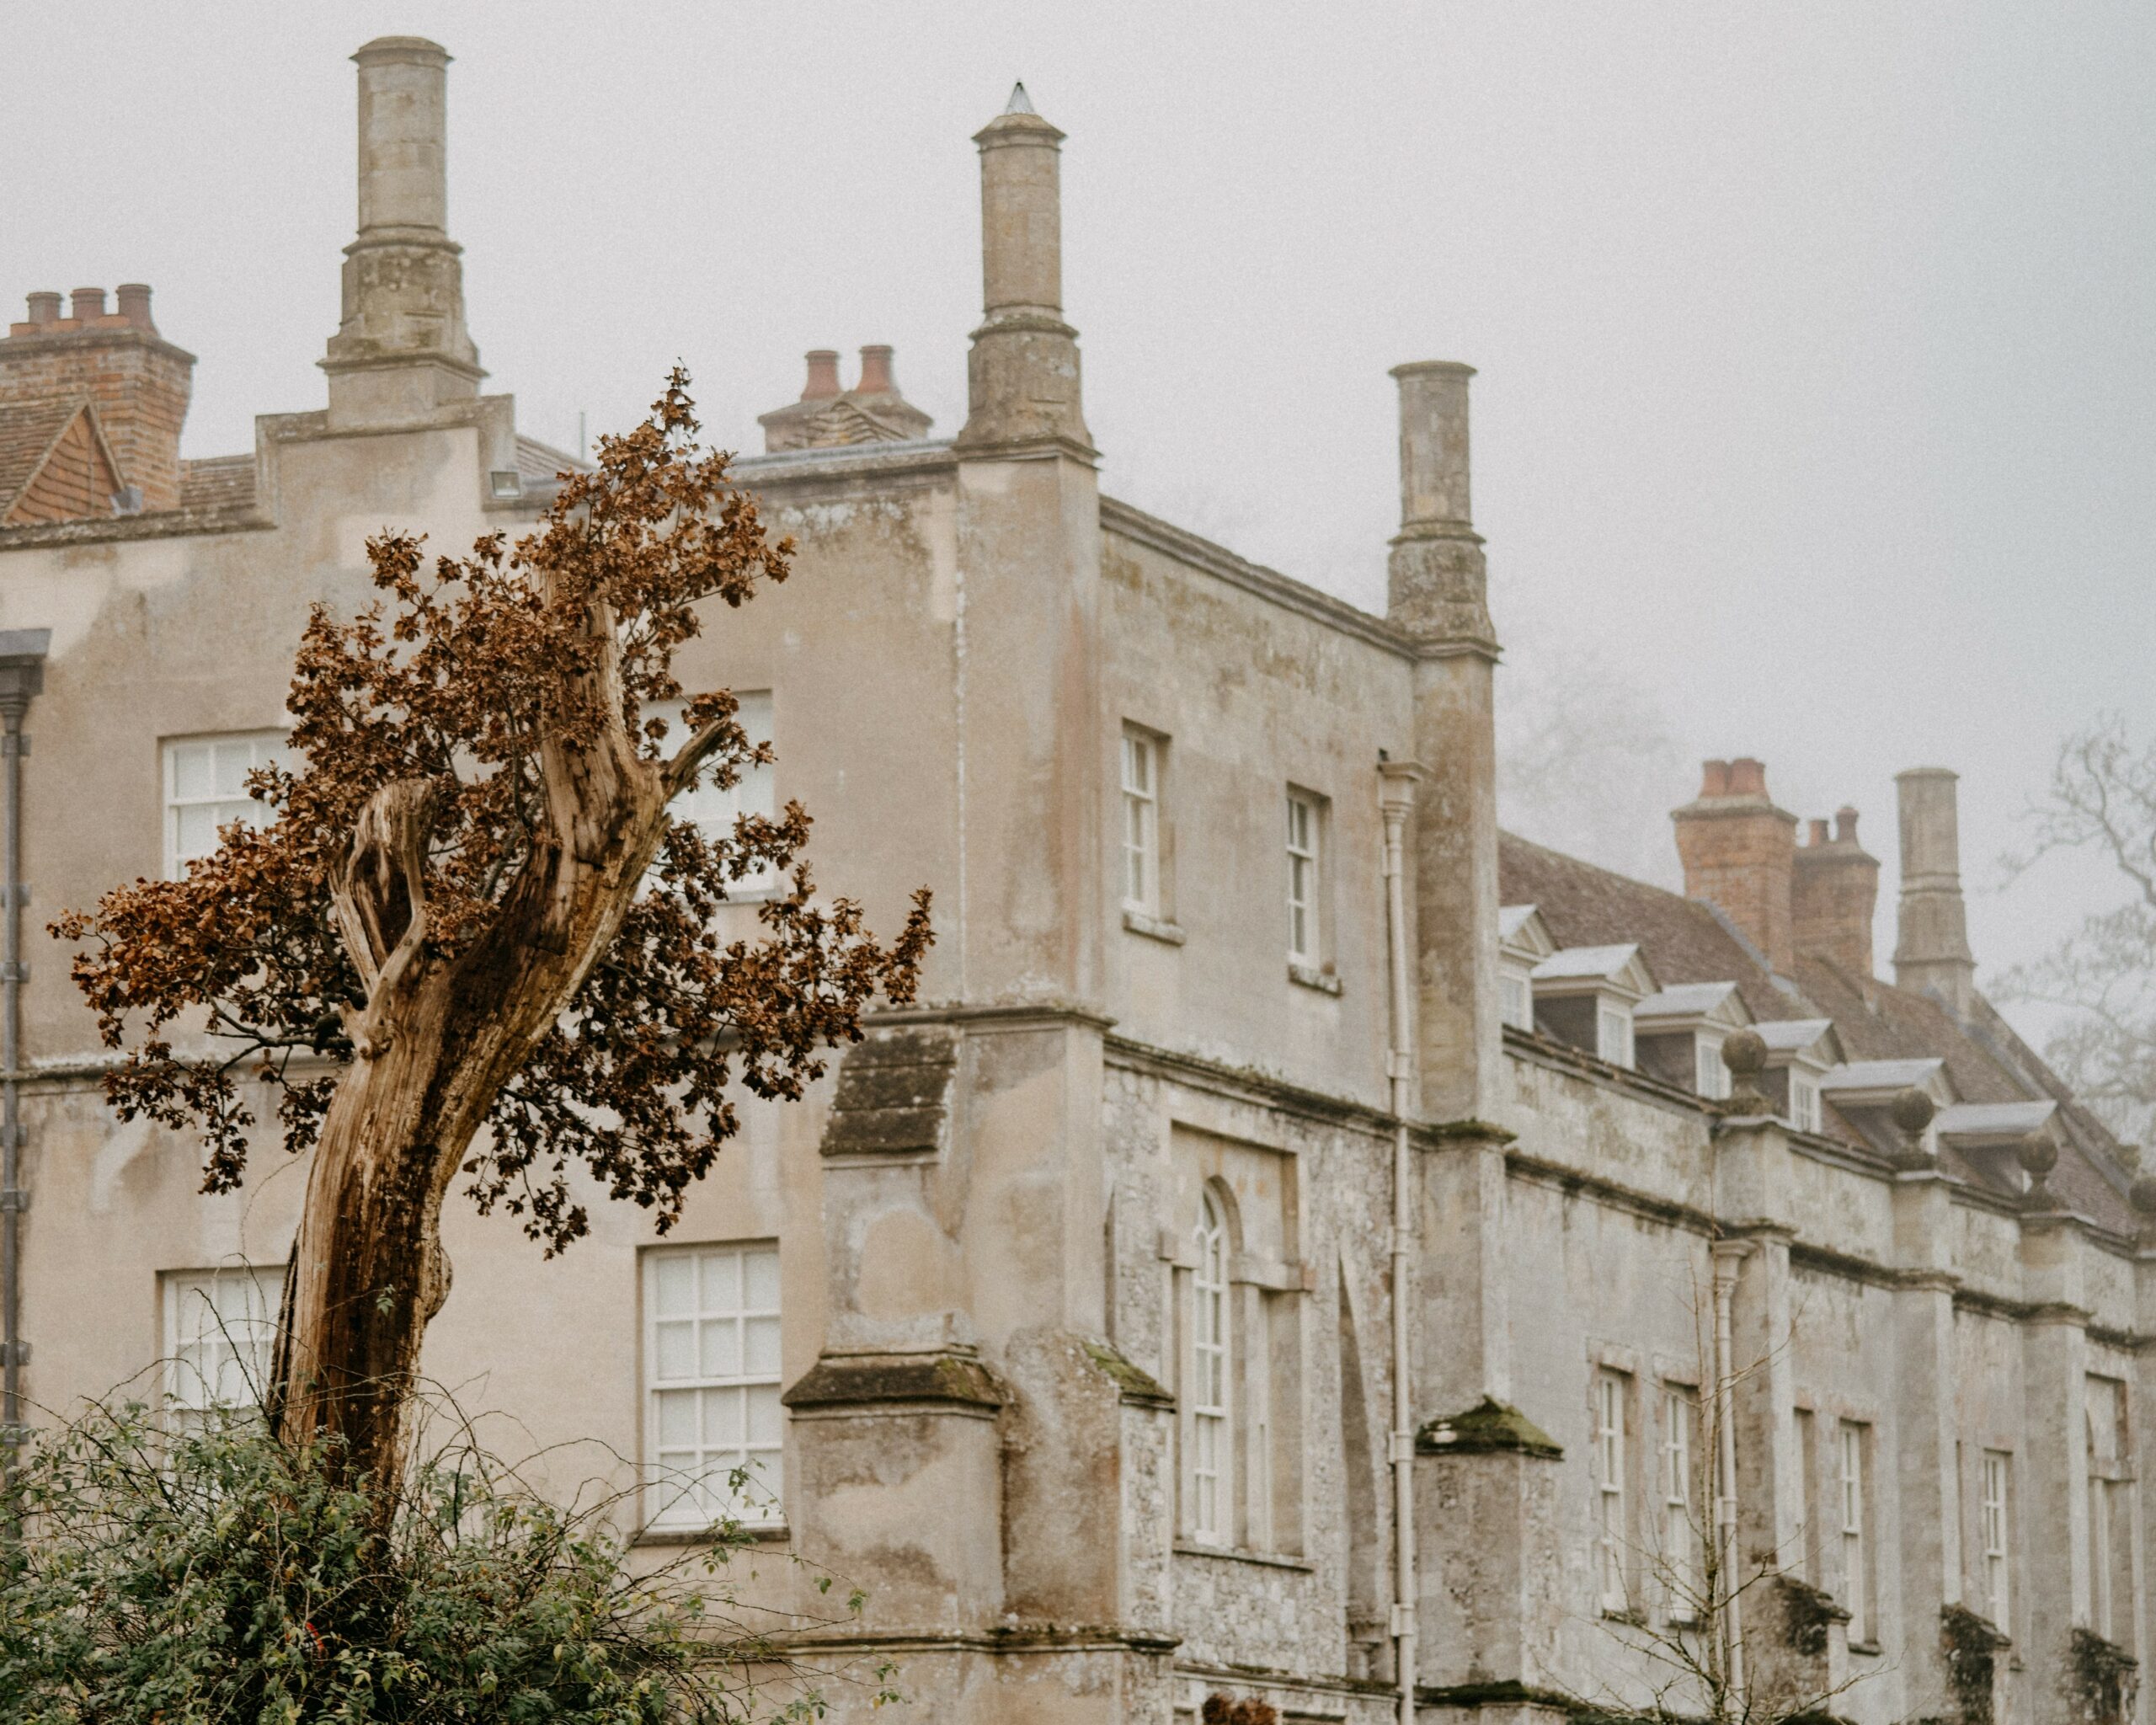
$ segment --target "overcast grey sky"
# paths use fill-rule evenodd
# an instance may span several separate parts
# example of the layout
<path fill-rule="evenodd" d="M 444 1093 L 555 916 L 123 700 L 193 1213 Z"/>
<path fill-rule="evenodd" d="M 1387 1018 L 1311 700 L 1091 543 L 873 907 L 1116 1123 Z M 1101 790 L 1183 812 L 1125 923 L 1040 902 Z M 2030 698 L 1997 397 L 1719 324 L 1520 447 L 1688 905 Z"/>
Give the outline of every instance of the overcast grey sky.
<path fill-rule="evenodd" d="M 1881 927 L 1891 947 L 1893 771 L 1925 762 L 1961 770 L 1965 873 L 1980 888 L 2063 734 L 2108 706 L 2156 729 L 2148 651 L 2156 637 L 2156 9 L 2142 0 L 1834 0 L 1197 6 L 385 4 L 109 4 L 95 13 L 19 6 L 7 21 L 0 293 L 147 280 L 163 332 L 200 356 L 188 453 L 246 449 L 254 413 L 314 408 L 353 215 L 353 48 L 378 33 L 428 34 L 451 49 L 451 206 L 480 355 L 529 432 L 561 442 L 635 415 L 676 355 L 691 366 L 715 435 L 757 448 L 754 416 L 797 395 L 803 350 L 892 341 L 902 385 L 949 432 L 962 419 L 965 343 L 979 299 L 974 131 L 1000 109 L 1014 77 L 1065 131 L 1066 304 L 1085 347 L 1086 405 L 1111 489 L 1374 609 L 1396 507 L 1391 364 L 1436 356 L 1476 364 L 1476 505 L 1491 552 L 1492 605 L 1524 688 L 1587 676 L 1643 693 L 1674 755 L 1642 751 L 1607 854 L 1666 853 L 1666 809 L 1691 794 L 1700 756 L 1758 754 L 1782 804 L 1806 816 L 1853 800 L 1888 869 Z M 2106 887 L 2092 871 L 2058 868 L 1971 904 L 1983 970 L 2032 951 Z"/>

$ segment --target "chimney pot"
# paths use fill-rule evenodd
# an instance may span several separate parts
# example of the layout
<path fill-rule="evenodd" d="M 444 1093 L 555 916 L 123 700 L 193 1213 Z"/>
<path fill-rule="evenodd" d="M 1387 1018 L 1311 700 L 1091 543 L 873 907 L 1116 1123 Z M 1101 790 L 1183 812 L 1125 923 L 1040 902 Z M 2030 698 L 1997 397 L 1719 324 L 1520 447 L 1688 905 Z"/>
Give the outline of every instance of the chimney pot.
<path fill-rule="evenodd" d="M 1729 794 L 1729 762 L 1721 760 L 1709 760 L 1703 762 L 1701 787 L 1700 793 L 1701 798 L 1716 798 Z"/>
<path fill-rule="evenodd" d="M 72 315 L 79 326 L 87 327 L 98 318 L 104 315 L 104 290 L 101 287 L 78 287 L 72 291 Z"/>
<path fill-rule="evenodd" d="M 58 322 L 61 315 L 62 296 L 56 291 L 42 291 L 29 293 L 27 296 L 29 321 L 35 324 L 44 325 Z"/>
<path fill-rule="evenodd" d="M 1766 797 L 1764 763 L 1756 759 L 1746 757 L 1732 761 L 1729 765 L 1729 795 Z"/>
<path fill-rule="evenodd" d="M 1815 847 L 1822 847 L 1829 842 L 1828 833 L 1829 823 L 1825 818 L 1814 818 L 1810 820 L 1808 844 Z"/>
<path fill-rule="evenodd" d="M 131 283 L 120 285 L 115 291 L 117 313 L 136 327 L 147 332 L 155 333 L 150 309 L 152 290 L 147 284 Z"/>
<path fill-rule="evenodd" d="M 1854 844 L 1858 838 L 1857 825 L 1859 815 L 1856 808 L 1845 804 L 1837 812 L 1835 836 L 1837 841 Z"/>
<path fill-rule="evenodd" d="M 861 371 L 858 393 L 863 395 L 878 395 L 895 393 L 893 369 L 894 348 L 888 344 L 863 345 L 860 350 Z"/>
<path fill-rule="evenodd" d="M 841 393 L 838 371 L 839 355 L 836 350 L 808 350 L 806 355 L 807 377 L 801 399 L 805 400 L 834 398 Z"/>

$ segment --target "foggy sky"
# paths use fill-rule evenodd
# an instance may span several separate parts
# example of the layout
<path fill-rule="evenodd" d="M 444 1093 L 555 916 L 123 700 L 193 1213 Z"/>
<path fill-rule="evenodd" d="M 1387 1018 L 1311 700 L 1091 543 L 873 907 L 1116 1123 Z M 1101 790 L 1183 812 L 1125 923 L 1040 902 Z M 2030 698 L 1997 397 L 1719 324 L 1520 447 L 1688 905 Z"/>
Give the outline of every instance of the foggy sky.
<path fill-rule="evenodd" d="M 1121 6 L 263 4 L 13 8 L 0 51 L 0 295 L 147 280 L 163 333 L 200 356 L 187 454 L 248 449 L 253 414 L 316 408 L 353 212 L 353 48 L 378 33 L 427 34 L 451 49 L 451 218 L 488 389 L 514 391 L 522 430 L 561 444 L 634 418 L 679 355 L 721 442 L 760 448 L 753 416 L 797 396 L 807 347 L 894 342 L 900 383 L 948 435 L 963 419 L 965 339 L 979 309 L 974 131 L 1022 77 L 1039 110 L 1065 130 L 1065 305 L 1084 347 L 1086 405 L 1110 490 L 1369 607 L 1381 608 L 1385 543 L 1397 518 L 1392 364 L 1439 357 L 1475 364 L 1475 512 L 1490 547 L 1492 606 L 1521 687 L 1613 686 L 1636 694 L 1669 746 L 1611 751 L 1622 785 L 1585 844 L 1614 862 L 1668 856 L 1667 809 L 1692 795 L 1701 756 L 1759 755 L 1777 801 L 1805 816 L 1854 802 L 1883 860 L 1881 958 L 1892 949 L 1894 771 L 1917 763 L 1957 767 L 1979 981 L 2115 895 L 2097 869 L 2052 866 L 2002 894 L 1994 862 L 2063 734 L 2110 707 L 2150 732 L 2156 486 L 2156 12 L 2144 0 L 1726 3 Z"/>

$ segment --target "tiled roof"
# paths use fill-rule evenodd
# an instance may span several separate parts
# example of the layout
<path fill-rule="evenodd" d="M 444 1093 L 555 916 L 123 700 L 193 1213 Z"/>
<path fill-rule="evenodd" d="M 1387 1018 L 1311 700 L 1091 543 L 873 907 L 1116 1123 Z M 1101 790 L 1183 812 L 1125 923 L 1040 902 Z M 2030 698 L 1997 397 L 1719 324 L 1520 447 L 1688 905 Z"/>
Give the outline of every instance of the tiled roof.
<path fill-rule="evenodd" d="M 179 508 L 190 510 L 250 505 L 253 502 L 255 492 L 255 457 L 245 454 L 182 461 Z"/>
<path fill-rule="evenodd" d="M 556 479 L 562 473 L 591 472 L 592 463 L 533 438 L 520 434 L 516 437 L 516 469 L 527 487 Z"/>
<path fill-rule="evenodd" d="M 1942 1060 L 1958 1104 L 2024 1104 L 2048 1098 L 2060 1104 L 2052 1119 L 2066 1142 L 2047 1184 L 2057 1200 L 2102 1226 L 2131 1235 L 2138 1222 L 2125 1197 L 2127 1181 L 2114 1138 L 1980 996 L 1967 1023 L 1957 1022 L 1937 1000 L 1873 978 L 1857 979 L 1828 959 L 1801 956 L 1793 965 L 1796 995 L 1774 982 L 1764 956 L 1706 906 L 1506 834 L 1500 840 L 1500 896 L 1504 904 L 1534 904 L 1561 946 L 1588 946 L 1634 942 L 1666 989 L 1689 983 L 1734 980 L 1767 1035 L 1769 1023 L 1822 1015 L 1831 1020 L 1848 1062 Z M 1941 1148 L 1941 1168 L 1973 1184 L 1998 1191 L 1998 1183 L 1951 1146 Z"/>
<path fill-rule="evenodd" d="M 85 404 L 85 397 L 66 397 L 0 403 L 0 517 L 4 517 L 36 474 L 55 442 Z"/>
<path fill-rule="evenodd" d="M 1796 1003 L 1769 980 L 1764 962 L 1706 905 L 1607 871 L 1508 834 L 1500 836 L 1500 899 L 1504 904 L 1534 904 L 1560 947 L 1637 943 L 1659 983 L 1666 988 L 1692 982 L 1736 981 L 1753 1017 L 1769 1020 L 1790 1017 Z"/>

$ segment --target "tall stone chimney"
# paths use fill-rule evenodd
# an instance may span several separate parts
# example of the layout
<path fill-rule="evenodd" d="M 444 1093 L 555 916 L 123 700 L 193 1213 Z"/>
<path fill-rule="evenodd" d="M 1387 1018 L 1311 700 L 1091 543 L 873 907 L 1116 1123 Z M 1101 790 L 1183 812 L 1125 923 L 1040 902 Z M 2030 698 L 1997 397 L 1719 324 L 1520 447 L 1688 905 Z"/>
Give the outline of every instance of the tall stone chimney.
<path fill-rule="evenodd" d="M 12 324 L 0 347 L 0 405 L 88 399 L 122 486 L 139 489 L 141 510 L 167 510 L 179 506 L 181 475 L 180 435 L 189 399 L 194 356 L 163 339 L 152 319 L 150 287 L 131 282 L 115 289 L 116 310 L 106 311 L 103 288 L 74 289 L 63 318 L 60 293 L 48 290 L 28 295 L 28 318 Z M 94 515 L 109 512 L 109 499 L 90 499 Z"/>
<path fill-rule="evenodd" d="M 1857 838 L 1858 811 L 1846 805 L 1838 811 L 1832 836 L 1823 819 L 1812 822 L 1810 842 L 1795 852 L 1792 900 L 1793 943 L 1797 953 L 1829 959 L 1860 982 L 1870 980 L 1873 970 L 1872 927 L 1876 902 L 1880 863 L 1863 849 Z"/>
<path fill-rule="evenodd" d="M 1974 962 L 1967 936 L 1966 911 L 1959 878 L 1956 774 L 1942 767 L 1919 767 L 1897 774 L 1901 880 L 1897 946 L 1894 955 L 1897 983 L 1904 989 L 1935 993 L 1957 1017 L 1967 1015 L 1972 1001 Z"/>
<path fill-rule="evenodd" d="M 960 449 L 1059 442 L 1089 458 L 1094 454 L 1082 415 L 1077 333 L 1062 318 L 1060 268 L 1059 147 L 1065 135 L 1038 115 L 1020 83 L 1003 113 L 974 136 L 981 165 L 985 320 L 974 334 L 969 360 L 969 418 L 956 442 Z"/>
<path fill-rule="evenodd" d="M 474 398 L 484 373 L 467 330 L 459 247 L 446 232 L 446 50 L 421 38 L 394 36 L 371 40 L 352 56 L 358 67 L 358 233 L 344 254 L 341 324 L 319 364 L 328 377 L 330 425 L 339 429 L 412 422 L 441 403 Z"/>
<path fill-rule="evenodd" d="M 1697 798 L 1671 814 L 1688 896 L 1713 904 L 1764 954 L 1775 969 L 1786 973 L 1796 953 L 1792 918 L 1796 816 L 1774 806 L 1767 794 L 1763 763 L 1749 757 L 1704 762 L 1701 789 Z"/>
<path fill-rule="evenodd" d="M 1486 563 L 1470 516 L 1467 365 L 1430 360 L 1398 366 L 1401 520 L 1388 558 L 1389 618 L 1411 636 L 1417 655 L 1414 676 L 1415 751 L 1425 775 L 1414 820 L 1418 980 L 1417 1060 L 1423 1108 L 1432 1119 L 1490 1119 L 1499 1097 L 1500 1023 L 1497 996 L 1497 861 L 1493 676 L 1498 647 L 1486 604 Z"/>

